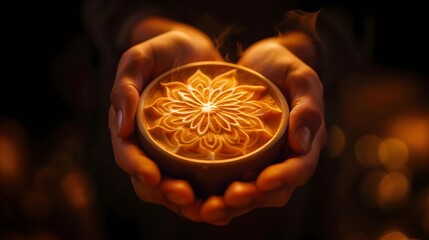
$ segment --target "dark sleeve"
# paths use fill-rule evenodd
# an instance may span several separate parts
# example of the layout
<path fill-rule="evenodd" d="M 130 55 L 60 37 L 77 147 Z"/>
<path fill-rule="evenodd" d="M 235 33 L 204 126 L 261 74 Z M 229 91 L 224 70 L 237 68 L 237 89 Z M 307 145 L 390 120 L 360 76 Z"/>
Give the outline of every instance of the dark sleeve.
<path fill-rule="evenodd" d="M 304 11 L 297 9 L 286 12 L 283 19 L 276 27 L 279 32 L 298 31 L 304 32 L 308 37 L 312 39 L 317 48 L 318 52 L 319 65 L 317 71 L 325 87 L 328 87 L 343 77 L 359 69 L 363 63 L 367 62 L 364 55 L 361 53 L 367 52 L 362 47 L 361 40 L 357 37 L 356 28 L 358 18 L 346 9 L 334 6 L 323 7 L 316 11 L 310 12 Z"/>
<path fill-rule="evenodd" d="M 127 0 L 84 0 L 82 4 L 82 20 L 85 27 L 99 53 L 103 59 L 118 59 L 122 52 L 126 50 L 129 34 L 137 20 L 149 15 L 163 15 L 163 10 L 151 1 Z"/>

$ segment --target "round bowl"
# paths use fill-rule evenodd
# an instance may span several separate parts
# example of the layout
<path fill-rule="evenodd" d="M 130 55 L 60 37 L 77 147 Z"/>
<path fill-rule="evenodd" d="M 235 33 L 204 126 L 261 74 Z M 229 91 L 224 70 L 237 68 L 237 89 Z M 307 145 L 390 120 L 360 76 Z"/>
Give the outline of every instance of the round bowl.
<path fill-rule="evenodd" d="M 168 176 L 188 180 L 198 195 L 203 197 L 215 194 L 221 194 L 230 183 L 236 180 L 247 181 L 254 180 L 258 173 L 267 166 L 276 161 L 280 160 L 286 145 L 285 135 L 289 116 L 289 110 L 288 105 L 281 91 L 269 80 L 253 70 L 234 64 L 222 62 L 210 61 L 188 64 L 172 69 L 153 80 L 144 90 L 141 95 L 137 111 L 138 135 L 143 151 L 158 164 L 162 173 Z"/>

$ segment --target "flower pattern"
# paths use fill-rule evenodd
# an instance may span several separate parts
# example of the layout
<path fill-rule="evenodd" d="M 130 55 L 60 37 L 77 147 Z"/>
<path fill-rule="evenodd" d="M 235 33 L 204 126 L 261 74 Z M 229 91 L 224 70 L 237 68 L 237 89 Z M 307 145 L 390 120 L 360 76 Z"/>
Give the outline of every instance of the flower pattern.
<path fill-rule="evenodd" d="M 231 70 L 212 79 L 198 69 L 190 78 L 182 82 L 175 81 L 160 83 L 161 87 L 164 91 L 164 95 L 145 108 L 146 115 L 154 116 L 156 120 L 148 130 L 153 138 L 164 145 L 168 150 L 182 156 L 199 159 L 208 159 L 212 160 L 232 158 L 246 154 L 258 148 L 272 138 L 273 134 L 269 128 L 265 126 L 263 120 L 268 120 L 272 116 L 280 116 L 281 110 L 274 104 L 268 104 L 260 99 L 267 91 L 266 86 L 254 85 L 240 85 L 236 78 L 236 70 Z"/>

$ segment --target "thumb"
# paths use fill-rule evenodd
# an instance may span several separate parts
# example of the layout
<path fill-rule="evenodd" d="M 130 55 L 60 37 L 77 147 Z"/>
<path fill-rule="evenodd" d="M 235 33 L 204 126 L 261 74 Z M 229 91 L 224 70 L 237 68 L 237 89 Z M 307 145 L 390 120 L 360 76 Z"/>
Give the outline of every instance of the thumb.
<path fill-rule="evenodd" d="M 122 138 L 130 136 L 134 132 L 135 128 L 135 122 L 136 111 L 139 101 L 140 96 L 138 91 L 134 85 L 128 84 L 126 85 L 116 85 L 112 90 L 110 98 L 113 109 L 115 112 L 116 118 L 114 121 L 117 136 Z"/>
<path fill-rule="evenodd" d="M 307 103 L 302 103 L 304 104 L 299 104 L 293 107 L 290 113 L 289 121 L 288 140 L 291 150 L 296 153 L 303 154 L 308 152 L 311 148 L 315 136 L 321 126 L 322 122 L 322 114 L 318 108 L 314 107 Z"/>

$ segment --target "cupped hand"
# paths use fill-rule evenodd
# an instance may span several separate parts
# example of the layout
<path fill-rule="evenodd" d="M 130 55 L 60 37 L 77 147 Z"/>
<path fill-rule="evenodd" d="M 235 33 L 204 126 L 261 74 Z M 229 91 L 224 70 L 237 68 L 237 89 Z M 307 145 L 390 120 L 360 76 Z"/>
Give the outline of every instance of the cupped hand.
<path fill-rule="evenodd" d="M 184 217 L 196 221 L 201 221 L 200 212 L 202 201 L 195 198 L 192 188 L 188 182 L 183 180 L 170 179 L 162 175 L 156 163 L 149 159 L 141 149 L 135 133 L 136 125 L 135 117 L 140 95 L 145 85 L 157 76 L 166 71 L 180 65 L 198 61 L 215 60 L 223 60 L 209 38 L 201 32 L 193 28 L 160 19 L 156 19 L 145 24 L 153 29 L 147 34 L 134 36 L 134 39 L 144 40 L 128 49 L 122 56 L 118 65 L 116 78 L 111 93 L 111 106 L 109 112 L 109 126 L 111 133 L 111 140 L 116 163 L 130 176 L 136 194 L 142 201 L 163 205 Z M 137 34 L 142 29 L 149 28 L 137 28 Z"/>
<path fill-rule="evenodd" d="M 296 187 L 305 184 L 315 171 L 321 149 L 325 146 L 326 138 L 323 109 L 323 87 L 316 72 L 308 64 L 314 64 L 315 48 L 304 34 L 292 33 L 288 35 L 268 39 L 258 42 L 245 51 L 238 63 L 239 64 L 257 71 L 265 76 L 276 84 L 284 94 L 290 106 L 287 141 L 284 148 L 290 150 L 285 155 L 284 161 L 269 166 L 262 171 L 254 182 L 234 182 L 226 190 L 224 196 L 214 196 L 210 198 L 203 204 L 201 213 L 202 219 L 216 225 L 226 225 L 234 218 L 251 211 L 256 208 L 271 207 L 279 207 L 285 205 L 288 201 Z M 308 41 L 308 47 L 302 44 L 301 40 Z"/>

